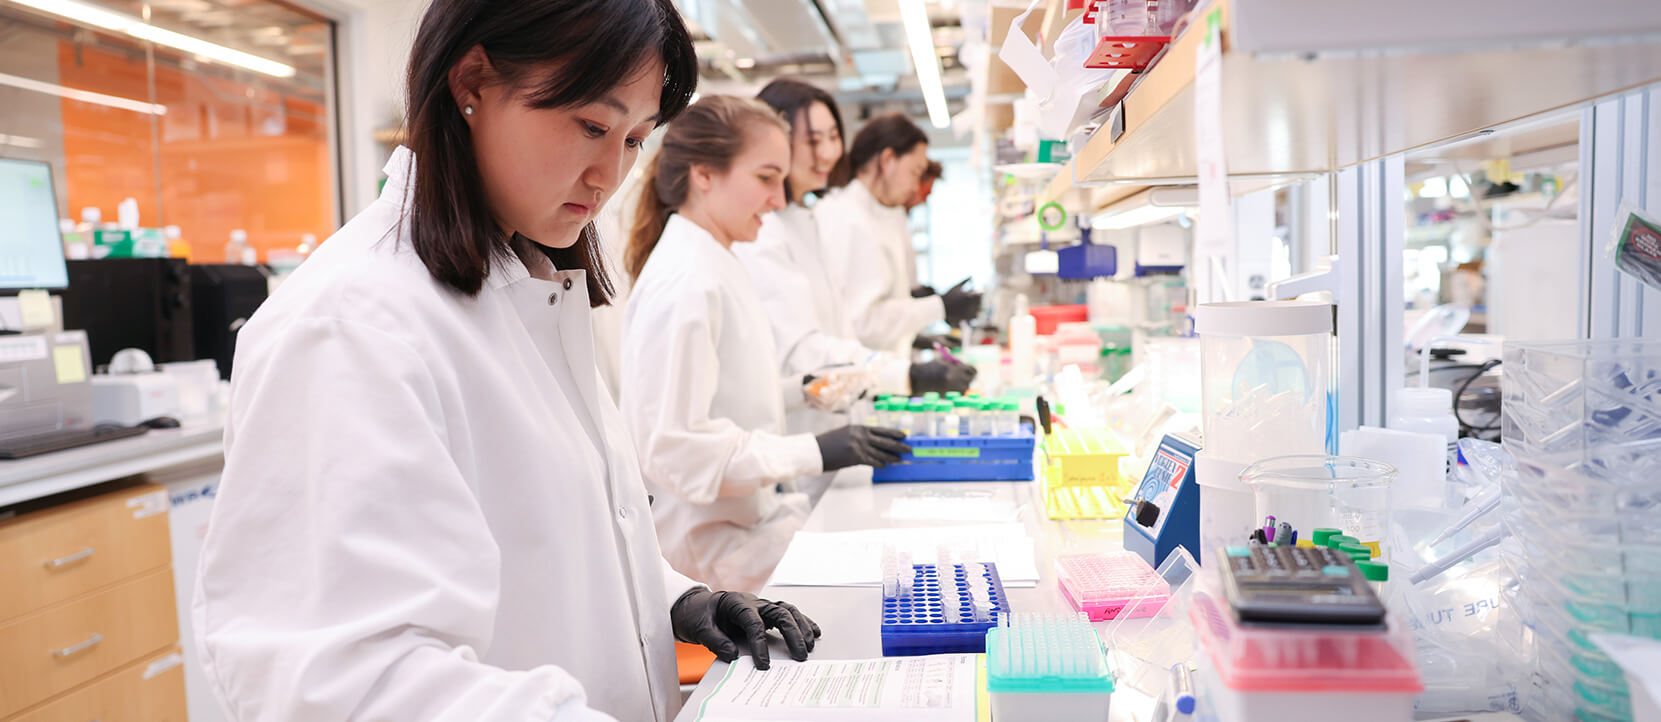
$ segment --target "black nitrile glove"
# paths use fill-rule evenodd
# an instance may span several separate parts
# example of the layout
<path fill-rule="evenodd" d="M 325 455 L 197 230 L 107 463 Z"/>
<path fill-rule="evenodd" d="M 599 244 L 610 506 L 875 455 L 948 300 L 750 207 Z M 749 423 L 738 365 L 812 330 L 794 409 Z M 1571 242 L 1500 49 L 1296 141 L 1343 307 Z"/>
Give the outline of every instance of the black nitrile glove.
<path fill-rule="evenodd" d="M 912 449 L 902 441 L 907 437 L 902 431 L 896 429 L 849 425 L 827 432 L 816 437 L 821 453 L 824 471 L 833 471 L 853 466 L 863 465 L 881 468 L 900 461 L 902 455 Z"/>
<path fill-rule="evenodd" d="M 767 632 L 768 628 L 777 629 L 783 637 L 794 661 L 805 661 L 821 635 L 820 627 L 790 603 L 765 600 L 748 593 L 727 591 L 713 592 L 703 587 L 697 587 L 685 593 L 671 607 L 671 620 L 673 632 L 678 641 L 703 645 L 725 663 L 736 660 L 743 648 L 747 647 L 757 669 L 765 670 L 770 667 Z"/>
<path fill-rule="evenodd" d="M 912 346 L 914 350 L 934 350 L 937 344 L 942 347 L 950 347 L 954 345 L 952 339 L 947 336 L 940 336 L 925 334 L 920 334 L 914 338 Z"/>
<path fill-rule="evenodd" d="M 911 365 L 909 373 L 912 395 L 919 395 L 931 392 L 943 394 L 951 392 L 966 393 L 978 373 L 974 367 L 940 360 L 936 360 L 927 363 Z"/>
<path fill-rule="evenodd" d="M 941 296 L 945 310 L 946 322 L 954 327 L 979 316 L 982 302 L 982 294 L 965 290 L 964 286 L 969 283 L 970 279 L 964 279 Z"/>
<path fill-rule="evenodd" d="M 919 285 L 913 287 L 910 292 L 912 298 L 924 298 L 939 295 L 933 287 L 926 285 Z"/>

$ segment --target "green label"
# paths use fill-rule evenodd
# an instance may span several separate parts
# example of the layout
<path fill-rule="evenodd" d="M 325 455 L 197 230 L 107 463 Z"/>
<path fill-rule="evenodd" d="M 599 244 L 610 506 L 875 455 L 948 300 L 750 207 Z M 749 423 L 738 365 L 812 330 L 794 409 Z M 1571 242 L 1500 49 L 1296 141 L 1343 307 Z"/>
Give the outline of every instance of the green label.
<path fill-rule="evenodd" d="M 912 452 L 914 458 L 980 458 L 980 449 L 972 447 L 925 447 L 923 448 L 914 448 Z"/>

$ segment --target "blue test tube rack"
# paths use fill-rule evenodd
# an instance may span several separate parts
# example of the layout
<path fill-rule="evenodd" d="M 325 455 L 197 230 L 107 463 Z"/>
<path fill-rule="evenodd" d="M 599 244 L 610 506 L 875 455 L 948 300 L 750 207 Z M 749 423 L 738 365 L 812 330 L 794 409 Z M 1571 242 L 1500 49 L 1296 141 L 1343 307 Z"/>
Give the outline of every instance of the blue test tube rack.
<path fill-rule="evenodd" d="M 967 563 L 946 565 L 920 564 L 911 565 L 912 574 L 909 585 L 899 585 L 898 589 L 886 582 L 882 598 L 881 643 L 883 656 L 909 656 L 954 653 L 981 653 L 985 651 L 986 635 L 1010 611 L 994 563 Z"/>

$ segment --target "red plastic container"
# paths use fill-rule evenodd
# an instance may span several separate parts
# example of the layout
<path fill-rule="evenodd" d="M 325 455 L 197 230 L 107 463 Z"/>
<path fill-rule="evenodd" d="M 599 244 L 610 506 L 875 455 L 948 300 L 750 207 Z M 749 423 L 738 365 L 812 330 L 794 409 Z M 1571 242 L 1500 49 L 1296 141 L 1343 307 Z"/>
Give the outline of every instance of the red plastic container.
<path fill-rule="evenodd" d="M 1035 318 L 1037 335 L 1052 335 L 1062 323 L 1088 323 L 1088 305 L 1058 305 L 1036 307 L 1030 308 L 1030 314 Z"/>
<path fill-rule="evenodd" d="M 1089 68 L 1126 69 L 1136 71 L 1141 71 L 1148 67 L 1171 40 L 1170 36 L 1136 36 L 1114 37 L 1109 36 L 1101 39 L 1096 49 L 1083 66 Z"/>

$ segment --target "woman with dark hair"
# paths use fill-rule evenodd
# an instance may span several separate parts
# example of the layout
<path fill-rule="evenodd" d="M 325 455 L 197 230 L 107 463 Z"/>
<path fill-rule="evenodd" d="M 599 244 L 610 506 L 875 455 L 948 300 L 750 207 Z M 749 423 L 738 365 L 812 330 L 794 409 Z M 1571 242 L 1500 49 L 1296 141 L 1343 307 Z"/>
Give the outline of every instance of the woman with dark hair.
<path fill-rule="evenodd" d="M 955 287 L 943 295 L 913 298 L 912 245 L 907 229 L 906 204 L 915 196 L 928 165 L 926 133 L 900 113 L 874 117 L 855 135 L 847 163 L 855 178 L 847 185 L 829 196 L 814 209 L 823 247 L 837 249 L 841 257 L 827 259 L 833 282 L 860 341 L 871 348 L 907 355 L 917 334 L 939 320 L 954 325 L 979 315 L 981 295 Z"/>
<path fill-rule="evenodd" d="M 705 96 L 669 126 L 644 180 L 625 259 L 635 283 L 625 314 L 622 350 L 622 410 L 635 436 L 646 483 L 658 495 L 653 511 L 668 558 L 680 572 L 719 588 L 760 589 L 810 512 L 809 499 L 793 490 L 798 479 L 851 466 L 893 464 L 908 449 L 897 430 L 845 425 L 818 435 L 785 433 L 785 402 L 804 403 L 802 375 L 782 377 L 764 305 L 731 248 L 756 240 L 764 215 L 784 207 L 784 183 L 792 161 L 785 125 L 767 104 L 730 96 Z"/>
<path fill-rule="evenodd" d="M 868 364 L 877 374 L 876 392 L 912 395 L 928 392 L 966 391 L 975 374 L 972 368 L 936 361 L 912 365 L 906 359 L 868 349 L 860 343 L 827 274 L 824 258 L 840 249 L 822 249 L 813 211 L 805 205 L 808 196 L 825 191 L 834 170 L 845 161 L 842 118 L 829 92 L 811 83 L 787 78 L 772 81 L 756 96 L 781 115 L 791 128 L 791 164 L 784 183 L 789 205 L 766 216 L 756 242 L 732 247 L 759 293 L 771 323 L 778 356 L 785 376 L 799 376 L 837 365 Z M 787 429 L 793 433 L 820 433 L 848 423 L 848 416 L 807 406 L 787 412 Z M 825 478 L 814 489 L 829 485 Z"/>
<path fill-rule="evenodd" d="M 588 313 L 609 294 L 590 220 L 628 172 L 645 137 L 687 106 L 698 75 L 692 40 L 670 0 L 435 0 L 424 12 L 407 73 L 409 145 L 394 152 L 382 196 L 333 236 L 267 301 L 241 332 L 225 440 L 225 470 L 202 553 L 193 612 L 205 672 L 233 718 L 240 720 L 670 720 L 680 704 L 673 641 L 701 642 L 729 661 L 745 648 L 766 666 L 767 627 L 777 628 L 801 660 L 817 631 L 795 608 L 734 592 L 714 592 L 672 571 L 662 557 L 628 431 L 597 378 Z"/>

